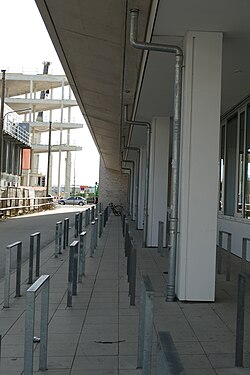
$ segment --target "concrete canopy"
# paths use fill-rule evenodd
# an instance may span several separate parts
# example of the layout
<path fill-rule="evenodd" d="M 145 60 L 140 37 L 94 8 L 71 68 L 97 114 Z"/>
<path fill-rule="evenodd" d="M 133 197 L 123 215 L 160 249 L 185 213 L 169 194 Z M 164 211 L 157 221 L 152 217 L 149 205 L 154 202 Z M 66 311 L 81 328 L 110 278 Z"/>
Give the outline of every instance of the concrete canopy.
<path fill-rule="evenodd" d="M 122 108 L 125 102 L 133 104 L 140 61 L 141 52 L 135 51 L 128 45 L 128 5 L 126 0 L 108 0 L 102 1 L 94 0 L 88 1 L 68 0 L 36 0 L 37 4 L 62 64 L 73 91 L 106 167 L 117 170 L 121 168 L 120 159 Z M 142 21 L 146 26 L 152 1 L 148 0 L 133 1 L 133 6 L 138 7 L 143 10 Z M 144 38 L 145 27 L 144 26 L 140 37 Z"/>
<path fill-rule="evenodd" d="M 221 108 L 222 114 L 249 94 L 250 70 L 250 25 L 249 21 L 250 3 L 245 0 L 212 0 L 205 2 L 198 0 L 150 0 L 113 0 L 97 1 L 35 0 L 49 32 L 72 88 L 105 164 L 107 168 L 120 169 L 122 138 L 122 114 L 124 105 L 129 104 L 129 118 L 148 121 L 154 116 L 173 116 L 173 83 L 174 58 L 168 54 L 136 51 L 128 44 L 129 20 L 129 9 L 136 8 L 140 9 L 138 41 L 152 41 L 156 43 L 175 44 L 182 46 L 184 37 L 188 31 L 218 31 L 223 33 L 222 85 Z M 131 145 L 135 146 L 146 140 L 141 134 L 143 130 L 134 128 L 131 134 Z"/>

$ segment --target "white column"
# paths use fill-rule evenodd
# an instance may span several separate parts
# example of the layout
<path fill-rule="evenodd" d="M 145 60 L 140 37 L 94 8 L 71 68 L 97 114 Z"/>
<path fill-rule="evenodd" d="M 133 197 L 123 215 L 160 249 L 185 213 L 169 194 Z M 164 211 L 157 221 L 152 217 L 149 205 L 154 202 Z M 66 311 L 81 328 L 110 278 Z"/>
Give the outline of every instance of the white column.
<path fill-rule="evenodd" d="M 144 207 L 145 191 L 146 165 L 146 148 L 147 147 L 143 146 L 140 149 L 140 155 L 139 176 L 139 184 L 138 205 L 138 220 L 137 224 L 139 230 L 142 230 L 144 226 Z"/>
<path fill-rule="evenodd" d="M 179 222 L 180 226 L 179 249 L 177 256 L 177 297 L 181 300 L 206 301 L 214 301 L 215 292 L 216 233 L 217 219 L 218 172 L 221 83 L 222 34 L 215 32 L 188 32 L 185 38 L 184 49 L 185 63 L 184 73 L 181 154 L 180 207 Z"/>
<path fill-rule="evenodd" d="M 50 179 L 49 180 L 49 192 L 51 195 L 52 191 L 52 183 L 53 167 L 53 154 L 51 151 L 50 157 L 49 172 Z"/>
<path fill-rule="evenodd" d="M 170 119 L 168 118 L 159 117 L 153 119 L 152 124 L 150 159 L 149 184 L 148 218 L 147 247 L 154 247 L 158 246 L 158 222 L 161 221 L 166 222 L 167 199 L 168 191 L 168 176 L 169 154 L 169 135 Z"/>
<path fill-rule="evenodd" d="M 71 152 L 69 151 L 68 150 L 66 154 L 65 165 L 65 196 L 69 196 L 70 194 L 70 190 L 71 172 Z"/>

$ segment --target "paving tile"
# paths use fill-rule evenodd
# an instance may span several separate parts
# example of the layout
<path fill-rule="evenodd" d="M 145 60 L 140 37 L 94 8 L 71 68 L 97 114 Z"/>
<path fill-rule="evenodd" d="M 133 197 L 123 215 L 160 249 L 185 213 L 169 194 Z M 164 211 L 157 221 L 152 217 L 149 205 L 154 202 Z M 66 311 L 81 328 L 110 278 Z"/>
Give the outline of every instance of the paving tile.
<path fill-rule="evenodd" d="M 193 355 L 187 354 L 189 355 L 184 354 L 180 354 L 180 359 L 182 364 L 185 369 L 211 369 L 212 367 L 209 360 L 207 356 L 203 354 L 191 354 Z"/>
<path fill-rule="evenodd" d="M 223 368 L 231 368 L 235 366 L 235 355 L 231 353 L 215 353 L 217 354 L 212 354 L 208 355 L 209 360 L 214 368 L 218 369 Z M 243 360 L 244 367 L 248 367 L 249 369 L 249 374 L 250 372 L 250 356 L 249 354 L 245 354 Z"/>
<path fill-rule="evenodd" d="M 116 356 L 103 356 L 97 355 L 95 356 L 77 356 L 74 361 L 72 369 L 73 371 L 77 370 L 81 370 L 84 369 L 84 373 L 87 370 L 117 370 L 118 368 L 118 357 Z"/>
<path fill-rule="evenodd" d="M 77 349 L 76 356 L 78 356 L 99 355 L 117 356 L 118 354 L 118 342 L 106 341 L 103 342 L 99 341 L 92 341 L 88 340 L 87 342 L 80 342 Z"/>
<path fill-rule="evenodd" d="M 134 356 L 130 355 L 120 355 L 119 358 L 119 369 L 134 370 L 136 370 L 137 366 L 137 357 L 135 354 Z"/>

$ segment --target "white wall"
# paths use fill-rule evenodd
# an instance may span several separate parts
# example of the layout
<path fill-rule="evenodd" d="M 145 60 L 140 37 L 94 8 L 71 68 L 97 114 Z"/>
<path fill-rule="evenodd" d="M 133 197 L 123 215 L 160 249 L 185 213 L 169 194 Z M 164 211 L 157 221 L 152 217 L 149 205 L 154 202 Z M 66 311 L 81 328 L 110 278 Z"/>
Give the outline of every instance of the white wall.
<path fill-rule="evenodd" d="M 231 217 L 220 216 L 219 215 L 218 220 L 217 245 L 218 243 L 218 238 L 219 232 L 220 230 L 232 233 L 232 238 L 231 247 L 232 253 L 240 257 L 242 256 L 242 240 L 245 236 L 245 238 L 250 238 L 250 221 L 247 221 L 247 219 L 243 219 Z M 250 260 L 250 243 L 249 241 L 248 245 L 247 258 L 249 262 Z M 222 245 L 226 248 L 226 242 L 227 236 L 223 234 L 223 241 Z"/>
<path fill-rule="evenodd" d="M 152 125 L 150 159 L 149 182 L 149 190 L 148 213 L 148 222 L 147 245 L 149 247 L 158 247 L 158 221 L 164 221 L 164 244 L 165 242 L 165 232 L 167 203 L 168 187 L 168 176 L 169 154 L 169 136 L 170 118 L 158 117 L 153 119 Z"/>
<path fill-rule="evenodd" d="M 185 62 L 184 75 L 181 150 L 181 177 L 179 226 L 180 224 L 179 249 L 177 261 L 177 295 L 180 300 L 213 301 L 215 294 L 216 233 L 217 227 L 218 164 L 219 156 L 220 103 L 221 87 L 222 34 L 210 32 L 188 32 L 185 38 L 184 49 Z"/>

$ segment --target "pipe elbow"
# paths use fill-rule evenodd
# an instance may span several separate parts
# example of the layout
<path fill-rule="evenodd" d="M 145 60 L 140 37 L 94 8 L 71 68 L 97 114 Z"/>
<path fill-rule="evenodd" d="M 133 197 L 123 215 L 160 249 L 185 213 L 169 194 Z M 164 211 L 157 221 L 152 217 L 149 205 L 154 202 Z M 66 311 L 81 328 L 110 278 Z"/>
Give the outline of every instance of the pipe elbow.
<path fill-rule="evenodd" d="M 137 48 L 137 36 L 138 22 L 139 10 L 137 9 L 131 9 L 130 12 L 130 43 L 133 48 Z"/>

